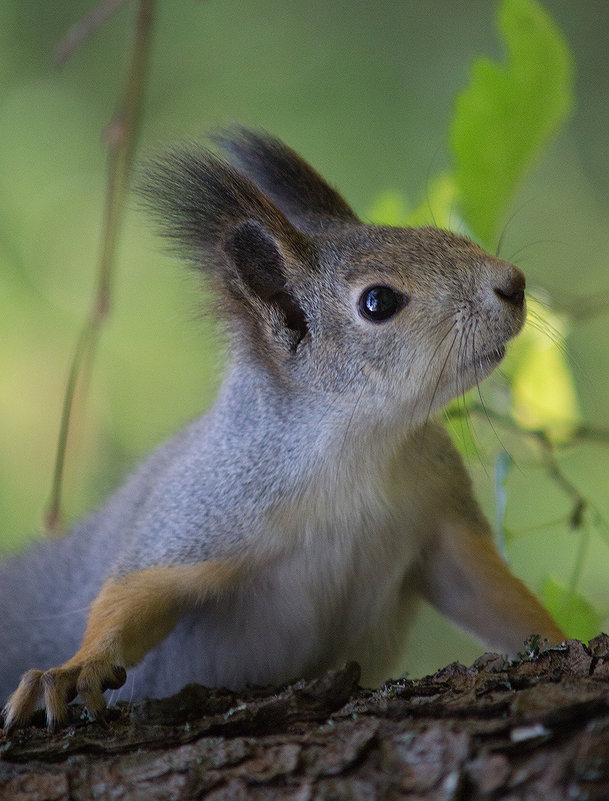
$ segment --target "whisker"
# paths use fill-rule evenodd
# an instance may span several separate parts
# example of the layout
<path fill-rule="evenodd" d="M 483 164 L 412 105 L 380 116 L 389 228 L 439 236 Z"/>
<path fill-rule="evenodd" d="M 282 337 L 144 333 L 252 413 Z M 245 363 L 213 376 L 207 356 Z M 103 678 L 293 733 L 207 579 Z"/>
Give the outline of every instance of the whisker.
<path fill-rule="evenodd" d="M 513 222 L 532 201 L 537 199 L 534 197 L 530 197 L 519 205 L 519 207 L 514 210 L 504 225 L 498 240 L 495 255 L 499 257 L 507 231 Z M 508 259 L 508 261 L 512 261 L 512 259 Z"/>
<path fill-rule="evenodd" d="M 558 329 L 550 323 L 544 313 L 535 309 L 529 309 L 528 318 L 528 322 L 534 321 L 537 323 L 542 325 L 549 331 L 560 337 L 561 335 Z"/>
<path fill-rule="evenodd" d="M 443 316 L 439 318 L 426 330 L 432 332 L 437 330 L 448 320 L 452 318 L 454 313 L 452 311 L 447 313 Z"/>
<path fill-rule="evenodd" d="M 539 239 L 522 246 L 512 253 L 507 260 L 513 262 L 525 251 L 530 248 L 535 247 L 541 245 L 561 245 L 564 247 L 569 247 L 568 243 L 557 240 L 545 240 Z"/>
<path fill-rule="evenodd" d="M 425 448 L 425 444 L 427 425 L 431 416 L 431 410 L 445 370 L 457 338 L 457 332 L 455 332 L 443 362 L 434 387 L 422 428 L 422 434 L 418 450 L 418 462 L 421 463 Z M 426 375 L 439 348 L 449 334 L 456 327 L 456 321 L 453 324 L 436 348 L 429 361 L 424 375 Z M 415 494 L 418 487 L 419 470 L 415 480 Z"/>
<path fill-rule="evenodd" d="M 433 406 L 440 384 L 442 378 L 457 338 L 457 334 L 456 332 L 448 350 L 437 378 L 427 411 L 425 419 L 425 424 L 427 424 L 430 418 Z M 436 348 L 432 357 L 437 353 L 437 351 L 444 340 L 448 335 L 452 329 L 456 326 L 456 321 Z M 431 362 L 431 358 L 425 373 L 426 374 Z"/>
<path fill-rule="evenodd" d="M 480 381 L 477 374 L 477 363 L 474 361 L 474 372 L 476 380 L 476 388 L 481 407 L 493 433 L 502 450 L 506 453 L 514 465 L 517 465 L 511 453 L 507 448 L 501 438 L 492 420 L 483 397 L 480 386 Z"/>
<path fill-rule="evenodd" d="M 528 324 L 543 333 L 554 342 L 557 344 L 564 342 L 564 338 L 560 331 L 541 315 L 532 312 L 529 316 L 528 320 Z"/>
<path fill-rule="evenodd" d="M 584 376 L 587 381 L 591 381 L 590 372 L 583 367 L 581 359 L 571 346 L 567 344 L 565 336 L 543 316 L 543 313 L 534 310 L 529 312 L 528 323 L 536 330 L 537 330 L 545 336 L 558 348 L 561 353 L 567 360 L 570 366 L 579 370 Z"/>
<path fill-rule="evenodd" d="M 542 315 L 534 310 L 529 316 L 528 322 L 531 327 L 538 331 L 548 338 L 559 350 L 573 368 L 581 369 L 581 363 L 572 350 L 567 344 L 564 337 L 559 330 L 546 320 Z"/>
<path fill-rule="evenodd" d="M 553 327 L 545 321 L 540 319 L 538 320 L 533 318 L 529 320 L 529 325 L 534 329 L 545 335 L 565 356 L 569 356 L 569 349 L 566 344 L 563 337 L 557 329 Z"/>
<path fill-rule="evenodd" d="M 429 195 L 429 188 L 431 181 L 431 170 L 434 163 L 437 159 L 441 149 L 441 145 L 438 145 L 433 157 L 428 165 L 425 186 L 425 195 L 426 203 L 430 213 L 434 227 L 438 227 L 433 209 L 431 203 L 431 199 Z"/>
<path fill-rule="evenodd" d="M 453 222 L 453 214 L 455 213 L 457 205 L 456 196 L 454 192 L 450 203 L 448 219 L 449 230 L 455 230 Z M 462 224 L 459 215 L 457 218 L 459 223 Z"/>
<path fill-rule="evenodd" d="M 553 304 L 548 294 L 545 289 L 533 288 L 535 289 L 529 289 L 527 286 L 527 297 L 535 301 L 536 303 L 544 308 L 551 309 Z"/>
<path fill-rule="evenodd" d="M 468 342 L 471 332 L 471 354 L 475 370 L 475 338 L 479 323 L 477 319 L 470 318 L 468 325 L 465 341 L 461 356 L 460 365 L 460 372 L 462 377 L 461 386 L 457 387 L 458 391 L 458 398 L 462 399 L 463 409 L 463 413 L 461 417 L 462 437 L 465 443 L 465 432 L 469 433 L 469 438 L 473 446 L 476 458 L 486 474 L 487 472 L 481 452 L 478 446 L 477 437 L 468 408 L 466 394 L 467 391 L 464 380 L 468 354 L 470 350 L 468 346 Z"/>
<path fill-rule="evenodd" d="M 439 350 L 456 325 L 454 319 L 452 324 L 445 333 L 438 343 L 430 357 L 421 379 L 421 386 L 425 383 L 428 374 L 434 362 L 436 356 Z M 413 420 L 419 404 L 418 399 L 411 413 L 411 423 Z M 441 373 L 433 393 L 431 404 L 433 405 L 433 401 L 438 388 L 438 384 L 441 378 Z M 427 410 L 426 423 L 429 418 L 431 407 Z M 452 349 L 452 343 L 446 358 L 447 360 L 451 349 Z M 446 363 L 446 359 L 442 369 L 444 369 Z M 453 315 L 447 315 L 448 318 Z"/>

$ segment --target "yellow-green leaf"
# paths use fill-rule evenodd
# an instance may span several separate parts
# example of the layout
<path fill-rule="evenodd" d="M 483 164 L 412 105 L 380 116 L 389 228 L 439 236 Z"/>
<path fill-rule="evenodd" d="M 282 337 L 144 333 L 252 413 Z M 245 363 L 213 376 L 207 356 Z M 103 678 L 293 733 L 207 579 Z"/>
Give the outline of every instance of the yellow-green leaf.
<path fill-rule="evenodd" d="M 462 220 L 457 216 L 457 210 L 455 200 L 457 193 L 453 176 L 447 172 L 439 175 L 429 183 L 425 198 L 416 209 L 409 214 L 407 221 L 410 226 L 417 226 L 432 225 L 442 228 L 454 230 L 463 230 Z"/>
<path fill-rule="evenodd" d="M 408 213 L 407 202 L 404 194 L 397 190 L 393 189 L 387 189 L 379 194 L 374 200 L 371 208 L 369 209 L 367 217 L 370 222 L 380 225 L 397 226 L 404 226 Z"/>
<path fill-rule="evenodd" d="M 529 300 L 528 321 L 523 331 L 511 346 L 502 369 L 510 379 L 512 394 L 512 412 L 516 420 L 524 427 L 550 430 L 555 437 L 567 436 L 572 426 L 579 419 L 579 410 L 574 380 L 568 363 L 565 344 L 566 322 L 547 309 L 543 309 L 533 300 Z"/>

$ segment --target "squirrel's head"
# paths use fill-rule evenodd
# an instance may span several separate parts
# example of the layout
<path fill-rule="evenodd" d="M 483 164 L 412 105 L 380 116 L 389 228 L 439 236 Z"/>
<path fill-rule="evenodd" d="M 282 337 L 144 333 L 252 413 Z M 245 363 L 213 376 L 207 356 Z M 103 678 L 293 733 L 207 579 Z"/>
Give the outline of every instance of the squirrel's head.
<path fill-rule="evenodd" d="M 275 138 L 241 129 L 217 139 L 229 154 L 229 163 L 203 149 L 180 149 L 155 162 L 142 191 L 149 205 L 160 218 L 166 232 L 186 247 L 189 258 L 210 278 L 232 332 L 236 358 L 253 360 L 294 392 L 329 393 L 349 404 L 355 396 L 361 409 L 376 415 L 408 415 L 413 423 L 484 378 L 503 357 L 505 345 L 521 328 L 525 319 L 524 276 L 515 266 L 490 255 L 463 236 L 434 228 L 394 228 L 362 224 L 345 201 L 302 158 Z"/>

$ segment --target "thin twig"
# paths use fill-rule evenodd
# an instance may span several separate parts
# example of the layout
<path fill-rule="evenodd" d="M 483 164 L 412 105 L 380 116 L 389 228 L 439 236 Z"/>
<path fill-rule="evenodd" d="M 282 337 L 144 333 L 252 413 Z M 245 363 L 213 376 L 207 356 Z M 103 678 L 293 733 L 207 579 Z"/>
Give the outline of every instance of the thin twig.
<path fill-rule="evenodd" d="M 570 527 L 575 530 L 581 528 L 588 503 L 578 489 L 567 477 L 562 470 L 556 459 L 554 446 L 549 436 L 545 432 L 537 431 L 535 437 L 540 446 L 544 461 L 547 473 L 562 490 L 571 500 L 571 513 L 569 519 Z"/>
<path fill-rule="evenodd" d="M 528 429 L 519 425 L 511 415 L 499 413 L 487 406 L 472 402 L 464 412 L 477 413 L 520 436 L 533 439 L 540 448 L 545 468 L 548 475 L 571 501 L 571 508 L 567 520 L 571 529 L 578 530 L 582 528 L 586 518 L 593 517 L 597 528 L 601 533 L 605 542 L 609 546 L 609 526 L 591 501 L 585 497 L 563 471 L 556 457 L 557 450 L 579 442 L 602 443 L 609 443 L 609 430 L 583 424 L 574 426 L 570 431 L 567 439 L 555 443 L 549 430 L 541 429 Z M 463 413 L 461 409 L 451 408 L 451 417 L 459 417 Z"/>
<path fill-rule="evenodd" d="M 471 412 L 481 415 L 507 429 L 514 431 L 520 435 L 535 438 L 546 438 L 551 441 L 552 437 L 549 429 L 531 429 L 521 426 L 511 415 L 498 412 L 487 406 L 474 401 L 470 401 L 466 409 L 452 407 L 450 411 L 450 417 L 457 418 Z M 562 449 L 580 442 L 587 442 L 593 444 L 609 444 L 609 429 L 584 423 L 578 424 L 568 424 L 568 434 L 558 442 L 553 444 L 558 449 Z"/>
<path fill-rule="evenodd" d="M 56 65 L 61 66 L 69 60 L 73 54 L 98 28 L 114 15 L 118 10 L 130 0 L 103 0 L 97 6 L 81 19 L 72 25 L 53 53 L 53 60 Z"/>
<path fill-rule="evenodd" d="M 118 108 L 104 135 L 109 150 L 108 175 L 102 230 L 102 241 L 97 274 L 97 284 L 90 312 L 79 337 L 70 368 L 63 404 L 50 499 L 45 519 L 47 532 L 55 532 L 60 525 L 62 491 L 66 452 L 75 393 L 84 371 L 89 376 L 102 324 L 109 312 L 113 268 L 134 151 L 140 128 L 142 103 L 149 53 L 154 14 L 155 0 L 139 0 L 131 58 L 125 88 Z"/>

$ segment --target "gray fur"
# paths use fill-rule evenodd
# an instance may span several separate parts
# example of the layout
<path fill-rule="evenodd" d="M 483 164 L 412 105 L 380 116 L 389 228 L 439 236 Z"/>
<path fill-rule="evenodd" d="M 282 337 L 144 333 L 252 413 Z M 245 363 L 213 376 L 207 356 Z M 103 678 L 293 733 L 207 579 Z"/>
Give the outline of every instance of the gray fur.
<path fill-rule="evenodd" d="M 489 373 L 524 320 L 523 280 L 516 268 L 490 256 L 464 237 L 434 229 L 401 229 L 361 225 L 344 200 L 291 150 L 272 138 L 241 130 L 224 139 L 236 168 L 204 150 L 182 149 L 154 163 L 142 193 L 161 220 L 166 233 L 181 243 L 190 262 L 210 280 L 222 303 L 232 342 L 227 374 L 214 408 L 152 454 L 107 503 L 62 541 L 42 543 L 4 563 L 0 575 L 0 695 L 7 696 L 26 668 L 59 665 L 75 652 L 83 633 L 87 608 L 106 579 L 155 566 L 190 565 L 237 556 L 253 566 L 250 577 L 222 597 L 186 611 L 170 635 L 133 670 L 119 695 L 129 697 L 171 693 L 190 680 L 239 687 L 248 682 L 282 682 L 298 675 L 311 675 L 348 659 L 359 659 L 369 681 L 381 680 L 397 664 L 418 592 L 443 599 L 425 567 L 449 531 L 474 530 L 484 540 L 490 533 L 472 494 L 468 476 L 448 437 L 429 416 Z M 389 285 L 404 298 L 404 308 L 383 324 L 367 321 L 358 310 L 361 292 L 371 285 Z M 487 621 L 477 605 L 462 621 L 491 641 L 495 623 Z M 498 644 L 511 648 L 528 624 L 509 623 Z"/>

